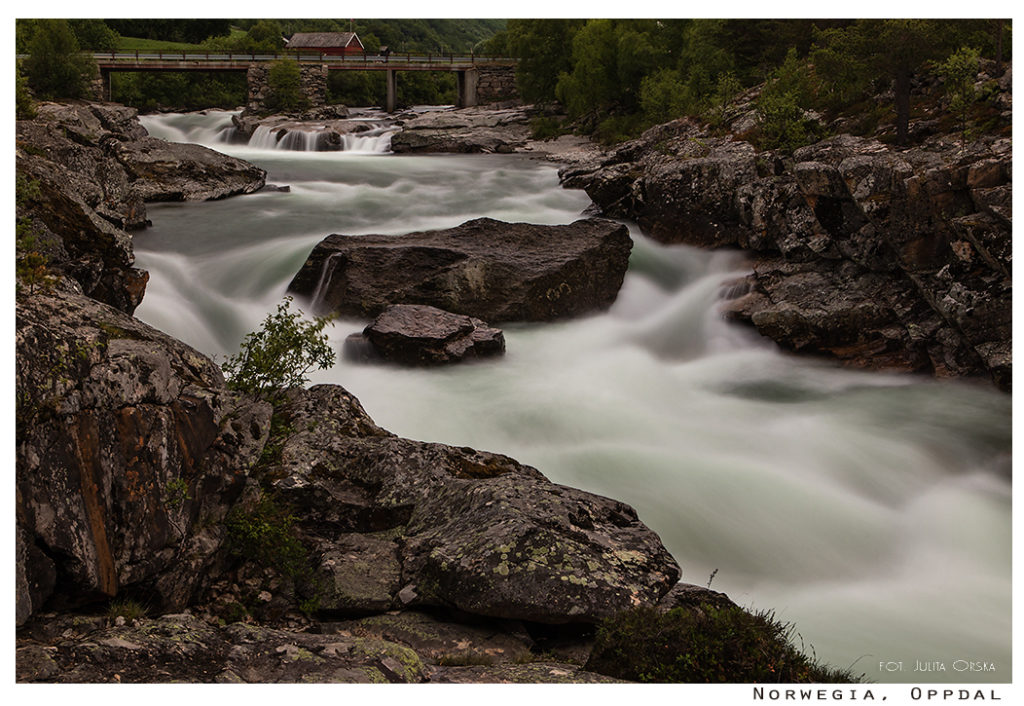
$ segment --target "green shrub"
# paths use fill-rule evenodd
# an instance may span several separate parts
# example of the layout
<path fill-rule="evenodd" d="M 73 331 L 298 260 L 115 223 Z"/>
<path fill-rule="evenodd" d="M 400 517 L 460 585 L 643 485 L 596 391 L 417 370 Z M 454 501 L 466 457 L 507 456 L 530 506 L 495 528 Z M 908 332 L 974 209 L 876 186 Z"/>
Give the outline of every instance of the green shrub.
<path fill-rule="evenodd" d="M 268 107 L 276 110 L 289 111 L 301 110 L 309 106 L 309 101 L 302 90 L 300 69 L 297 61 L 286 59 L 280 59 L 271 63 L 267 80 L 269 91 L 267 102 Z"/>
<path fill-rule="evenodd" d="M 112 620 L 122 617 L 129 622 L 145 617 L 148 611 L 147 607 L 136 601 L 128 599 L 118 599 L 111 601 L 108 607 L 108 617 Z"/>
<path fill-rule="evenodd" d="M 20 120 L 25 119 L 31 119 L 35 117 L 36 113 L 35 105 L 28 86 L 28 79 L 22 74 L 20 70 L 16 70 L 16 119 Z"/>
<path fill-rule="evenodd" d="M 30 86 L 38 97 L 44 99 L 67 98 L 82 98 L 88 94 L 88 81 L 99 74 L 95 62 L 90 56 L 81 52 L 78 42 L 67 21 L 60 19 L 40 20 L 29 46 L 29 57 L 25 59 L 24 68 Z"/>
<path fill-rule="evenodd" d="M 594 648 L 585 669 L 630 681 L 672 683 L 767 683 L 850 682 L 855 681 L 850 673 L 823 666 L 802 654 L 790 642 L 792 627 L 777 622 L 771 613 L 749 613 L 737 607 L 721 608 L 705 605 L 699 610 L 675 609 L 665 613 L 649 607 L 641 607 L 624 612 L 600 623 Z"/>
<path fill-rule="evenodd" d="M 227 518 L 228 540 L 229 551 L 234 555 L 272 569 L 294 580 L 308 579 L 312 574 L 308 552 L 297 537 L 294 528 L 295 517 L 271 499 L 264 496 L 252 510 L 234 509 Z"/>
<path fill-rule="evenodd" d="M 956 118 L 962 142 L 966 142 L 969 137 L 968 125 L 971 109 L 980 96 L 975 86 L 979 65 L 979 54 L 977 50 L 965 46 L 952 54 L 944 61 L 937 65 L 936 72 L 944 81 L 944 88 L 950 102 L 949 110 Z"/>
<path fill-rule="evenodd" d="M 286 389 L 308 383 L 307 374 L 314 369 L 328 369 L 335 363 L 335 354 L 322 331 L 330 321 L 328 317 L 318 317 L 311 321 L 303 319 L 301 312 L 290 312 L 291 297 L 286 297 L 275 313 L 268 315 L 259 330 L 246 335 L 239 353 L 228 358 L 221 366 L 228 378 L 228 387 L 249 393 L 273 403 L 280 401 Z"/>
<path fill-rule="evenodd" d="M 531 137 L 536 140 L 548 140 L 566 134 L 567 130 L 559 119 L 547 116 L 538 116 L 530 120 Z"/>

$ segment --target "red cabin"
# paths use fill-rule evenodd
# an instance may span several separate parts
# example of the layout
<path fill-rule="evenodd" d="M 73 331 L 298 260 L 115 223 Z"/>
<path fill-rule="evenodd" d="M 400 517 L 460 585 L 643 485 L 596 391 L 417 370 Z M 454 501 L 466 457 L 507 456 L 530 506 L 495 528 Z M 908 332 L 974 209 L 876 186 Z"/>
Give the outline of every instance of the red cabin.
<path fill-rule="evenodd" d="M 295 33 L 287 42 L 286 49 L 290 51 L 294 50 L 302 52 L 330 55 L 363 54 L 365 50 L 357 35 L 353 32 L 320 32 L 316 33 Z"/>

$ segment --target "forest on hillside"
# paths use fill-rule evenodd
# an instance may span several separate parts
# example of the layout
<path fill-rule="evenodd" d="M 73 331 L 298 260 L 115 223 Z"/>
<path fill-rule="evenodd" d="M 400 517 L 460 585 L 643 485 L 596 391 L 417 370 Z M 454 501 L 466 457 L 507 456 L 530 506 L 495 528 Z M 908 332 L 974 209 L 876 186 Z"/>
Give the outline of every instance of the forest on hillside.
<path fill-rule="evenodd" d="M 980 60 L 994 62 L 995 76 L 1011 58 L 1012 23 L 1001 19 L 953 20 L 909 19 L 664 19 L 359 19 L 87 20 L 18 20 L 17 47 L 20 54 L 74 56 L 77 51 L 139 48 L 273 53 L 284 48 L 284 38 L 296 32 L 355 30 L 369 53 L 387 45 L 394 52 L 470 52 L 518 57 L 517 84 L 524 101 L 550 107 L 534 126 L 538 137 L 574 131 L 612 144 L 635 136 L 650 126 L 682 116 L 694 116 L 711 125 L 722 124 L 727 106 L 751 87 L 764 85 L 755 97 L 763 128 L 758 137 L 762 147 L 790 149 L 822 137 L 819 126 L 840 113 L 861 115 L 854 132 L 870 134 L 882 120 L 894 119 L 897 142 L 905 142 L 913 89 L 924 73 L 938 78 L 957 93 L 964 113 L 977 101 L 968 80 L 976 75 Z M 113 100 L 146 110 L 233 107 L 245 103 L 245 76 L 232 74 L 120 73 L 114 75 Z M 58 72 L 33 60 L 21 70 L 37 98 L 84 96 L 88 60 Z M 385 90 L 380 72 L 331 72 L 327 100 L 348 105 L 375 105 Z M 455 77 L 448 73 L 404 72 L 399 87 L 403 104 L 448 104 L 454 101 Z M 807 120 L 808 110 L 827 120 Z"/>

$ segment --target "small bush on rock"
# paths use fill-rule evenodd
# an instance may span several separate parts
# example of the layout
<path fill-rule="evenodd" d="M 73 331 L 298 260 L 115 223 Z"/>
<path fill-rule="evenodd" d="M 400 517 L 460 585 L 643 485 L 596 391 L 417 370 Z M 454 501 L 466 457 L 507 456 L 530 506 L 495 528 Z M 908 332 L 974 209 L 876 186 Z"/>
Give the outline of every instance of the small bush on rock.
<path fill-rule="evenodd" d="M 255 395 L 273 403 L 280 401 L 288 388 L 303 385 L 308 381 L 307 374 L 314 369 L 326 369 L 334 365 L 335 355 L 323 330 L 330 321 L 328 317 L 318 317 L 311 321 L 305 320 L 301 313 L 288 310 L 292 299 L 287 296 L 274 314 L 268 315 L 259 330 L 246 335 L 239 353 L 229 358 L 221 366 L 228 378 L 228 387 Z"/>
<path fill-rule="evenodd" d="M 699 610 L 677 608 L 665 613 L 653 608 L 641 607 L 627 611 L 605 621 L 599 626 L 596 643 L 585 669 L 630 681 L 672 683 L 806 683 L 810 682 L 847 683 L 856 681 L 849 672 L 820 665 L 797 650 L 789 641 L 793 627 L 777 622 L 771 613 L 750 613 L 735 607 L 721 608 L 705 605 Z"/>
<path fill-rule="evenodd" d="M 295 517 L 266 496 L 249 512 L 236 507 L 227 517 L 228 545 L 232 554 L 272 569 L 295 580 L 308 579 L 311 574 L 309 554 L 297 537 L 293 528 Z"/>

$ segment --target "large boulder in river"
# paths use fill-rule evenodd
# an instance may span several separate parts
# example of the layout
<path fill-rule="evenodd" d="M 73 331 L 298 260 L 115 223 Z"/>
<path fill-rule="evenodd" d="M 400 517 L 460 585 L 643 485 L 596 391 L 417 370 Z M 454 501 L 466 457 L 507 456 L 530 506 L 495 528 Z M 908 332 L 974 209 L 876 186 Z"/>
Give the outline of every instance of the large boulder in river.
<path fill-rule="evenodd" d="M 435 307 L 420 305 L 394 305 L 389 307 L 360 333 L 353 334 L 346 339 L 345 351 L 350 358 L 371 360 L 377 358 L 406 365 L 437 365 L 458 362 L 468 358 L 488 357 L 503 354 L 505 350 L 504 336 L 501 331 L 476 318 L 444 311 Z"/>
<path fill-rule="evenodd" d="M 593 622 L 635 605 L 655 605 L 679 578 L 679 568 L 655 534 L 639 521 L 634 510 L 624 503 L 552 483 L 537 470 L 505 456 L 472 449 L 401 439 L 377 427 L 351 395 L 338 386 L 320 385 L 294 395 L 281 412 L 294 432 L 283 441 L 278 464 L 268 471 L 276 497 L 293 508 L 301 530 L 320 555 L 320 571 L 329 590 L 320 600 L 320 610 L 354 613 L 379 611 L 384 608 L 421 605 L 449 607 L 477 615 L 552 623 Z"/>
<path fill-rule="evenodd" d="M 138 192 L 145 201 L 192 201 L 213 200 L 235 195 L 251 193 L 263 187 L 266 175 L 265 171 L 245 161 L 230 157 L 200 145 L 168 142 L 150 136 L 133 141 L 115 143 L 112 152 L 134 182 Z"/>
<path fill-rule="evenodd" d="M 209 577 L 211 565 L 226 533 L 220 521 L 245 486 L 247 471 L 259 453 L 269 428 L 270 407 L 226 390 L 218 366 L 197 351 L 115 309 L 87 297 L 69 293 L 19 295 L 16 310 L 16 473 L 18 542 L 17 615 L 19 624 L 46 602 L 72 606 L 113 596 L 123 589 L 144 590 L 150 607 L 183 607 L 191 601 Z"/>
<path fill-rule="evenodd" d="M 614 302 L 624 277 L 632 244 L 626 226 L 605 219 L 584 219 L 568 225 L 552 226 L 503 222 L 483 217 L 446 230 L 416 232 L 398 236 L 380 235 L 330 235 L 317 245 L 290 284 L 289 291 L 312 298 L 312 308 L 319 313 L 335 313 L 344 316 L 375 317 L 391 304 L 423 304 L 493 322 L 554 320 L 605 310 Z"/>

